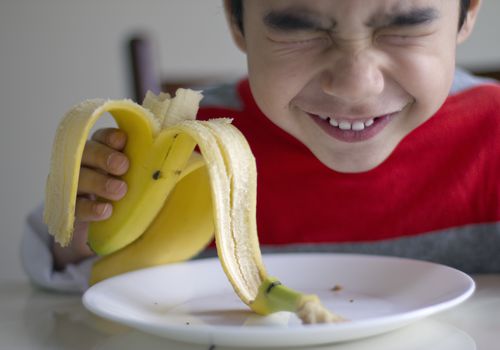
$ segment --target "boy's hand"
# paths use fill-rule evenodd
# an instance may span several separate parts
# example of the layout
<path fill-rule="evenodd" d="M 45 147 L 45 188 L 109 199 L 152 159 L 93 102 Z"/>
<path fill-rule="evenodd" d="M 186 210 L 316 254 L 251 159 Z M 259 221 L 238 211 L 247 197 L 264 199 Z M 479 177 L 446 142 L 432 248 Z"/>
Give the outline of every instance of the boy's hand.
<path fill-rule="evenodd" d="M 112 204 L 105 200 L 119 200 L 126 194 L 127 188 L 126 183 L 116 177 L 122 175 L 128 170 L 129 162 L 126 156 L 121 152 L 124 148 L 126 143 L 126 135 L 123 131 L 114 128 L 98 129 L 86 144 L 83 154 L 78 187 L 78 195 L 75 212 L 75 228 L 72 241 L 69 247 L 62 248 L 58 243 L 53 245 L 54 260 L 56 269 L 63 269 L 67 264 L 77 262 L 94 254 L 87 246 L 87 234 L 89 222 L 107 219 L 112 213 Z M 96 197 L 101 198 L 96 201 Z"/>
<path fill-rule="evenodd" d="M 118 129 L 109 128 L 97 130 L 86 144 L 83 154 L 78 187 L 78 191 L 79 197 L 77 198 L 75 215 L 77 221 L 87 222 L 104 220 L 110 216 L 112 212 L 112 205 L 104 200 L 119 200 L 126 194 L 127 188 L 126 183 L 115 177 L 122 175 L 128 170 L 129 162 L 126 156 L 120 152 L 124 149 L 126 142 L 126 136 L 124 132 Z M 103 199 L 99 201 L 95 200 L 96 196 Z"/>

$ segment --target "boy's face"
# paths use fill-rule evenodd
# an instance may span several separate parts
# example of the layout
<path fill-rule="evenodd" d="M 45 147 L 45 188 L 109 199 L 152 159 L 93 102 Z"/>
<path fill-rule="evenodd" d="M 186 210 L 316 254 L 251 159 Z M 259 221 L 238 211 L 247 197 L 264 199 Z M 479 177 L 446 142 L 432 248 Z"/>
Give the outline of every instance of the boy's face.
<path fill-rule="evenodd" d="M 458 32 L 459 0 L 252 0 L 244 2 L 244 36 L 232 25 L 236 43 L 247 53 L 250 85 L 257 104 L 270 120 L 305 144 L 326 166 L 341 172 L 363 172 L 378 166 L 389 156 L 403 138 L 428 119 L 438 110 L 448 95 L 454 74 L 456 45 L 469 33 Z"/>

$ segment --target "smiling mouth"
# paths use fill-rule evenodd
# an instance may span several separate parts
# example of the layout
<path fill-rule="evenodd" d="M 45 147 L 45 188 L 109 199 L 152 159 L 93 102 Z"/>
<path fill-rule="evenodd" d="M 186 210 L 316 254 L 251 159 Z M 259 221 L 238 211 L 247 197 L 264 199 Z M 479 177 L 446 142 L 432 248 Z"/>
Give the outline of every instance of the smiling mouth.
<path fill-rule="evenodd" d="M 374 125 L 376 121 L 378 121 L 385 116 L 374 117 L 369 119 L 363 120 L 357 120 L 353 121 L 347 120 L 336 119 L 332 117 L 317 115 L 313 115 L 319 118 L 324 121 L 326 121 L 332 126 L 344 131 L 352 130 L 353 131 L 362 131 Z"/>
<path fill-rule="evenodd" d="M 358 119 L 343 119 L 309 113 L 307 114 L 330 136 L 344 142 L 356 142 L 365 141 L 373 137 L 385 128 L 400 111 L 395 112 L 370 118 Z"/>

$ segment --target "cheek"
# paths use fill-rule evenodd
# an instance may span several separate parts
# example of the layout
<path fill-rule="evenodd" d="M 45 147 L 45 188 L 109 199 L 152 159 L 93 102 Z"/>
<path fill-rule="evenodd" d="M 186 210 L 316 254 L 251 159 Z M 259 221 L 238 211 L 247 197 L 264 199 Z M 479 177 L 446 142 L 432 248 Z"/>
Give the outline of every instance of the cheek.
<path fill-rule="evenodd" d="M 256 98 L 264 93 L 268 100 L 272 100 L 273 104 L 279 104 L 282 109 L 287 107 L 289 103 L 313 78 L 317 72 L 319 66 L 318 61 L 321 57 L 325 47 L 323 41 L 312 41 L 302 44 L 298 44 L 280 43 L 272 40 L 262 31 L 256 30 L 248 33 L 247 40 L 247 48 L 248 70 L 251 83 L 255 88 Z"/>
<path fill-rule="evenodd" d="M 290 112 L 291 105 L 290 103 L 300 92 L 309 80 L 309 75 L 306 68 L 312 66 L 305 61 L 308 57 L 296 57 L 296 59 L 286 59 L 278 57 L 269 50 L 255 50 L 249 50 L 248 61 L 248 67 L 249 79 L 252 92 L 257 104 L 266 115 L 273 121 L 278 122 L 281 120 L 285 121 Z"/>
<path fill-rule="evenodd" d="M 418 108 L 423 118 L 429 117 L 438 110 L 448 95 L 453 79 L 454 69 L 455 63 L 454 48 L 448 48 L 429 53 L 410 55 L 404 57 L 400 57 L 396 62 L 397 69 L 393 70 L 393 80 L 410 95 L 415 99 L 415 108 Z"/>

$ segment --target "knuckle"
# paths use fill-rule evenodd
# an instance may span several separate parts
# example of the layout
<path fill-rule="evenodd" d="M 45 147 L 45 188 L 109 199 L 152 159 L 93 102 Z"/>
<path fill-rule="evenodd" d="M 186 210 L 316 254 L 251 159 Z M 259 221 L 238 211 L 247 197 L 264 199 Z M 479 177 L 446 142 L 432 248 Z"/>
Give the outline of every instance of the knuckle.
<path fill-rule="evenodd" d="M 127 190 L 127 186 L 125 182 L 119 179 L 99 173 L 91 170 L 87 178 L 86 188 L 87 192 L 109 200 L 118 200 L 122 198 L 125 194 Z M 95 202 L 96 207 L 93 207 L 92 211 L 93 210 L 103 209 L 103 207 L 99 207 L 98 202 Z"/>
<path fill-rule="evenodd" d="M 116 151 L 101 143 L 95 141 L 91 141 L 88 145 L 87 149 L 84 155 L 83 163 L 92 167 L 100 169 L 108 172 L 112 171 L 116 161 L 113 156 Z"/>
<path fill-rule="evenodd" d="M 91 140 L 86 142 L 82 158 L 82 164 L 87 165 L 93 167 L 103 167 L 99 164 L 102 164 L 105 159 L 106 155 L 103 149 L 104 145 L 101 144 L 94 140 Z"/>
<path fill-rule="evenodd" d="M 83 222 L 84 222 L 88 221 L 90 216 L 89 213 L 89 202 L 91 201 L 85 198 L 78 198 L 76 204 L 75 213 L 75 217 L 78 221 Z"/>
<path fill-rule="evenodd" d="M 107 144 L 111 147 L 120 150 L 121 148 L 122 150 L 125 145 L 127 137 L 126 138 L 126 133 L 120 129 L 112 129 L 107 136 Z"/>
<path fill-rule="evenodd" d="M 104 192 L 105 184 L 104 186 L 105 179 L 105 175 L 98 173 L 98 172 L 88 168 L 81 168 L 80 173 L 80 177 L 78 187 L 79 193 L 93 195 L 100 195 Z M 84 203 L 82 201 L 82 206 Z"/>
<path fill-rule="evenodd" d="M 107 145 L 111 142 L 104 142 L 99 139 L 103 137 L 100 136 L 96 139 L 88 140 L 85 146 L 82 159 L 82 164 L 91 167 L 96 168 L 115 175 L 123 175 L 128 169 L 129 165 L 129 161 L 126 155 L 113 145 Z M 121 130 L 119 133 L 125 134 Z M 107 135 L 112 135 L 109 131 Z"/>
<path fill-rule="evenodd" d="M 91 137 L 92 140 L 97 141 L 102 143 L 105 142 L 108 136 L 112 129 L 108 128 L 100 128 L 93 133 Z"/>
<path fill-rule="evenodd" d="M 86 197 L 95 199 L 95 195 L 109 200 L 118 200 L 124 197 L 128 189 L 126 182 L 120 179 L 95 170 L 84 167 L 80 169 L 80 175 L 78 187 L 78 192 L 82 198 L 86 195 Z"/>
<path fill-rule="evenodd" d="M 106 145 L 111 148 L 120 150 L 125 146 L 126 140 L 126 133 L 120 129 L 116 128 L 103 128 L 98 130 L 92 135 L 91 139 L 98 142 Z"/>

